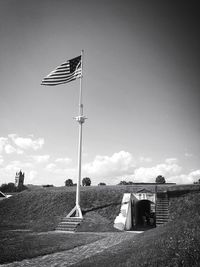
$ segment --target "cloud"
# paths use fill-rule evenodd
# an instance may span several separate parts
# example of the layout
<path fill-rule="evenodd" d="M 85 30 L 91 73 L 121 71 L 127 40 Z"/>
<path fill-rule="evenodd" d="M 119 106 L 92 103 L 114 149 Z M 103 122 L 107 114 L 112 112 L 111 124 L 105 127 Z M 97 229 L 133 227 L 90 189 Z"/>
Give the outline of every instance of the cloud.
<path fill-rule="evenodd" d="M 12 146 L 9 144 L 5 145 L 5 149 L 4 147 L 6 153 L 8 154 L 12 154 L 12 153 L 16 152 L 16 149 Z"/>
<path fill-rule="evenodd" d="M 175 176 L 170 177 L 169 180 L 171 182 L 176 182 L 178 184 L 189 184 L 193 183 L 192 184 L 200 179 L 200 171 L 199 169 L 194 171 L 193 171 L 187 174 L 183 174 Z"/>
<path fill-rule="evenodd" d="M 12 153 L 23 154 L 24 152 L 22 150 L 17 148 L 17 149 L 11 145 L 10 144 L 6 144 L 8 145 L 5 145 L 4 149 L 7 154 L 14 154 Z"/>
<path fill-rule="evenodd" d="M 37 176 L 38 172 L 34 170 L 31 170 L 26 176 L 26 183 L 33 182 Z"/>
<path fill-rule="evenodd" d="M 194 170 L 196 171 L 192 171 L 189 175 L 195 179 L 200 179 L 200 170 Z"/>
<path fill-rule="evenodd" d="M 104 180 L 109 177 L 109 184 L 115 183 L 114 181 L 116 177 L 129 175 L 134 172 L 135 162 L 132 155 L 129 152 L 121 151 L 109 156 L 103 156 L 97 155 L 92 162 L 83 164 L 82 169 L 82 177 L 89 176 L 94 182 L 95 185 L 98 179 Z M 58 175 L 62 175 L 64 177 L 74 179 L 76 180 L 78 171 L 77 172 L 77 168 L 58 168 L 57 164 L 51 163 L 46 166 L 45 170 Z M 65 158 L 65 160 L 59 158 L 59 159 L 55 160 L 56 163 L 70 162 L 69 158 Z"/>
<path fill-rule="evenodd" d="M 33 164 L 29 162 L 22 162 L 17 160 L 13 160 L 15 161 L 11 161 L 8 165 L 6 165 L 4 169 L 6 170 L 4 171 L 12 171 L 13 173 L 20 170 L 20 169 L 33 168 Z"/>
<path fill-rule="evenodd" d="M 49 164 L 44 168 L 48 171 L 55 171 L 56 167 L 56 164 L 52 163 Z"/>
<path fill-rule="evenodd" d="M 69 158 L 57 158 L 55 161 L 56 163 L 67 164 L 71 163 L 73 161 Z"/>
<path fill-rule="evenodd" d="M 86 175 L 94 177 L 115 177 L 121 175 L 125 175 L 130 174 L 133 172 L 135 165 L 135 161 L 134 161 L 132 156 L 129 152 L 121 151 L 117 153 L 114 153 L 111 157 L 107 156 L 101 156 L 97 155 L 94 160 L 93 162 L 89 163 L 83 165 L 83 171 Z"/>
<path fill-rule="evenodd" d="M 16 148 L 8 142 L 11 141 L 6 137 L 0 137 L 0 152 L 1 154 L 4 150 L 6 154 L 11 154 L 15 153 L 19 154 L 23 154 L 23 151 L 21 150 L 22 149 Z"/>
<path fill-rule="evenodd" d="M 2 165 L 4 161 L 3 157 L 0 155 L 0 165 Z"/>
<path fill-rule="evenodd" d="M 56 174 L 64 176 L 69 176 L 67 177 L 72 178 L 77 177 L 77 172 L 78 174 L 77 168 L 62 168 L 56 167 L 58 166 L 54 163 L 49 163 L 45 168 L 46 171 Z"/>
<path fill-rule="evenodd" d="M 43 138 L 33 139 L 33 136 L 29 137 L 26 138 L 17 136 L 17 134 L 9 134 L 8 137 L 0 137 L 0 152 L 1 154 L 4 150 L 6 154 L 11 154 L 15 153 L 19 154 L 23 154 L 25 152 L 22 150 L 32 149 L 36 151 L 36 150 L 41 149 L 44 143 L 44 139 Z"/>
<path fill-rule="evenodd" d="M 48 154 L 44 155 L 35 155 L 30 157 L 37 163 L 47 163 L 50 157 L 50 155 L 46 155 Z"/>
<path fill-rule="evenodd" d="M 2 153 L 2 151 L 3 151 L 6 144 L 7 144 L 8 138 L 2 137 L 0 137 L 0 153 Z"/>
<path fill-rule="evenodd" d="M 165 163 L 157 164 L 156 166 L 145 168 L 146 167 L 142 167 L 135 169 L 134 174 L 134 181 L 137 182 L 155 182 L 156 177 L 159 175 L 161 175 L 165 177 L 168 182 L 168 177 L 174 176 L 180 173 L 182 169 L 183 168 L 176 163 L 174 157 L 173 159 L 169 159 L 165 160 Z"/>
<path fill-rule="evenodd" d="M 41 149 L 44 144 L 44 140 L 43 138 L 39 138 L 34 140 L 33 138 L 29 137 L 23 138 L 25 137 L 20 137 L 15 134 L 12 134 L 8 135 L 17 147 L 18 147 L 25 150 L 27 149 L 31 149 L 36 150 Z"/>

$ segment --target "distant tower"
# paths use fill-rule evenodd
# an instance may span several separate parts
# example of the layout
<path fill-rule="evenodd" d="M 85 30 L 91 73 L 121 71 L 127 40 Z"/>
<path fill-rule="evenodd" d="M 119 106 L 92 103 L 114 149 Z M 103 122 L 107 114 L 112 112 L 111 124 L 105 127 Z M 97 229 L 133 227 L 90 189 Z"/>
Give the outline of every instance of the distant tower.
<path fill-rule="evenodd" d="M 16 173 L 15 180 L 15 186 L 18 188 L 22 188 L 24 184 L 24 178 L 25 174 L 20 170 L 20 172 Z"/>

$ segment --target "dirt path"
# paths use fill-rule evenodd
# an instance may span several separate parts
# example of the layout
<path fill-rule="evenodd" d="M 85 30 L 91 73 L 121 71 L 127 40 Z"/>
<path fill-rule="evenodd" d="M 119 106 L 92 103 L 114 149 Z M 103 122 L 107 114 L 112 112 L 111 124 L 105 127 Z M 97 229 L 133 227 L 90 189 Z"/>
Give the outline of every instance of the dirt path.
<path fill-rule="evenodd" d="M 106 237 L 102 238 L 102 239 L 92 243 L 82 246 L 77 247 L 73 249 L 55 253 L 30 259 L 26 259 L 19 262 L 15 262 L 1 265 L 1 266 L 10 267 L 30 267 L 53 267 L 58 266 L 60 267 L 69 266 L 79 262 L 87 258 L 92 256 L 120 243 L 125 240 L 132 239 L 135 234 L 136 236 L 136 233 L 131 233 L 125 232 L 121 233 L 115 232 L 117 233 L 106 233 Z M 105 237 L 105 233 L 100 233 L 103 234 Z"/>

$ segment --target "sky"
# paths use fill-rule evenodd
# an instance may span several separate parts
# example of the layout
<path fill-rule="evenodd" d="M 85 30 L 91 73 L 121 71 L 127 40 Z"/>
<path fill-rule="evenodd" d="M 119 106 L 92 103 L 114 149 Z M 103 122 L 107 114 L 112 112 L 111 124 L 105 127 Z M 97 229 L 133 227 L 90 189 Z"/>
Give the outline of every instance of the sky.
<path fill-rule="evenodd" d="M 75 184 L 77 178 L 78 124 L 73 118 L 78 115 L 79 80 L 62 85 L 49 87 L 40 85 L 42 79 L 59 64 L 79 55 L 84 48 L 83 77 L 83 93 L 84 115 L 88 118 L 83 125 L 83 142 L 82 177 L 90 177 L 93 185 L 103 182 L 109 185 L 117 184 L 122 180 L 137 182 L 154 182 L 157 175 L 163 175 L 167 181 L 182 184 L 192 183 L 200 178 L 200 90 L 200 41 L 199 32 L 200 12 L 197 1 L 175 1 L 98 0 L 0 0 L 0 180 L 0 184 L 14 182 L 15 174 L 21 169 L 25 174 L 25 184 L 30 184 L 63 186 L 66 179 L 72 179 Z"/>

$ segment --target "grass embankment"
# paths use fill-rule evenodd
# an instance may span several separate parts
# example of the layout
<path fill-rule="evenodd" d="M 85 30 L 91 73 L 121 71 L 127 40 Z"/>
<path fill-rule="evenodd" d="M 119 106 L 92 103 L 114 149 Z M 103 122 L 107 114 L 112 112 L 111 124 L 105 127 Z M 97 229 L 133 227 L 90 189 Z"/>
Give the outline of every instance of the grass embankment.
<path fill-rule="evenodd" d="M 70 234 L 51 232 L 52 233 L 45 232 L 47 233 L 36 233 L 20 232 L 0 231 L 0 264 L 16 261 L 20 261 L 24 259 L 31 258 L 44 255 L 62 251 L 67 250 L 93 242 L 95 242 L 103 237 L 94 233 L 82 234 Z"/>
<path fill-rule="evenodd" d="M 103 236 L 93 234 L 87 234 L 79 236 L 79 234 L 74 235 L 59 233 L 42 233 L 40 232 L 54 230 L 61 218 L 65 215 L 74 207 L 75 193 L 76 188 L 70 188 L 64 187 L 60 188 L 36 189 L 22 192 L 0 202 L 0 263 L 10 262 L 69 249 L 95 241 Z M 132 188 L 127 189 L 124 185 L 117 187 L 93 187 L 81 188 L 81 206 L 84 213 L 84 221 L 80 226 L 79 231 L 113 231 L 113 222 L 119 211 L 123 194 Z M 28 231 L 19 231 L 19 229 Z"/>
<path fill-rule="evenodd" d="M 51 253 L 68 249 L 95 241 L 101 237 L 94 234 L 81 235 L 77 234 L 72 236 L 58 233 L 41 233 L 39 232 L 54 230 L 56 226 L 63 216 L 67 214 L 74 206 L 75 194 L 75 188 L 70 188 L 65 187 L 61 188 L 52 188 L 32 190 L 22 192 L 0 202 L 0 263 L 9 262 Z M 84 215 L 84 221 L 80 226 L 79 231 L 113 231 L 113 221 L 118 214 L 120 209 L 123 193 L 132 192 L 136 192 L 145 186 L 108 186 L 104 187 L 93 187 L 81 188 L 81 205 Z M 31 232 L 16 232 L 12 230 L 26 229 Z M 155 186 L 148 186 L 148 189 L 154 191 Z"/>
<path fill-rule="evenodd" d="M 172 200 L 170 207 L 171 217 L 169 222 L 165 225 L 159 227 L 145 232 L 135 237 L 132 241 L 124 242 L 112 248 L 108 251 L 103 252 L 76 265 L 77 266 L 86 267 L 93 266 L 135 266 L 133 267 L 142 266 L 148 267 L 157 266 L 162 267 L 169 266 L 173 267 L 178 266 L 188 267 L 189 266 L 199 266 L 200 258 L 200 193 L 192 193 Z"/>
<path fill-rule="evenodd" d="M 57 225 L 63 216 L 67 215 L 74 206 L 75 204 L 75 195 L 76 187 L 62 187 L 60 188 L 52 188 L 29 190 L 24 191 L 0 202 L 0 229 L 29 229 L 35 231 L 45 231 L 54 230 Z M 84 215 L 84 221 L 78 231 L 108 231 L 113 230 L 113 223 L 115 218 L 119 213 L 123 193 L 128 192 L 135 192 L 144 186 L 99 186 L 97 187 L 81 187 L 81 205 Z M 155 186 L 147 186 L 153 190 L 154 190 Z"/>

